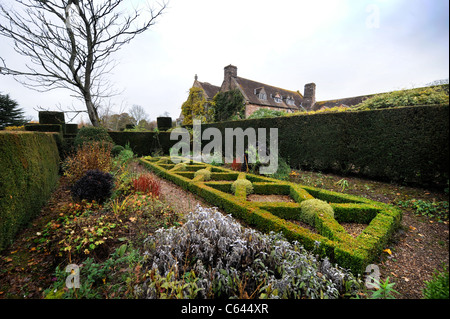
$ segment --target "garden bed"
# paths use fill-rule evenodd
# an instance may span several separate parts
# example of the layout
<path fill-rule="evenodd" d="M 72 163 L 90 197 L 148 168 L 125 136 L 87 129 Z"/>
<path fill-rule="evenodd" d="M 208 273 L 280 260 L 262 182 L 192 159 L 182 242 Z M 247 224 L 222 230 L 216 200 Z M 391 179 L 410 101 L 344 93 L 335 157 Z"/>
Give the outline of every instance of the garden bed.
<path fill-rule="evenodd" d="M 417 216 L 416 211 L 411 208 L 400 205 L 403 215 L 400 227 L 385 246 L 391 253 L 383 252 L 380 259 L 376 262 L 380 267 L 382 281 L 389 277 L 391 282 L 395 283 L 394 289 L 401 293 L 394 296 L 398 298 L 414 299 L 423 298 L 422 290 L 425 286 L 424 282 L 430 280 L 435 269 L 441 270 L 444 263 L 448 268 L 449 256 L 449 241 L 448 212 L 447 208 L 447 219 L 440 222 L 433 216 Z M 34 242 L 38 234 L 49 221 L 57 220 L 61 206 L 71 198 L 69 192 L 62 181 L 59 187 L 54 193 L 51 199 L 31 225 L 18 235 L 13 245 L 0 254 L 0 298 L 42 298 L 44 290 L 54 281 L 55 257 L 48 251 L 42 251 Z M 430 203 L 437 203 L 448 200 L 448 194 L 424 189 L 408 187 L 345 176 L 346 186 L 343 190 L 342 183 L 343 177 L 338 175 L 304 171 L 300 172 L 296 171 L 290 178 L 291 182 L 334 191 L 341 191 L 345 193 L 364 197 L 396 206 L 401 201 L 421 200 Z M 153 175 L 161 184 L 161 192 L 168 203 L 180 212 L 190 212 L 198 203 L 206 207 L 211 205 L 200 197 L 165 179 Z M 135 164 L 135 169 L 140 171 L 144 168 Z M 352 234 L 351 230 L 346 229 L 348 233 Z M 345 228 L 345 223 L 339 222 Z"/>
<path fill-rule="evenodd" d="M 366 267 L 379 256 L 392 234 L 399 225 L 401 220 L 401 211 L 395 207 L 361 197 L 351 196 L 322 189 L 285 182 L 251 174 L 239 173 L 229 170 L 225 170 L 221 173 L 211 173 L 213 167 L 209 164 L 190 162 L 174 168 L 168 166 L 169 158 L 165 157 L 159 158 L 141 158 L 141 163 L 157 174 L 200 196 L 213 205 L 217 206 L 236 217 L 257 228 L 266 232 L 273 231 L 283 233 L 288 239 L 298 241 L 307 249 L 318 249 L 318 253 L 323 257 L 327 256 L 334 262 L 357 273 L 363 273 Z M 320 214 L 314 215 L 312 223 L 317 232 L 313 232 L 287 220 L 292 219 L 298 219 L 304 222 L 303 211 L 299 204 L 308 199 L 317 199 L 330 203 L 336 212 L 336 217 Z M 252 190 L 237 186 L 233 194 L 209 186 L 208 182 L 214 174 L 228 177 L 232 180 L 246 180 Z M 350 236 L 337 220 L 348 222 L 362 222 L 367 224 L 362 233 L 356 237 Z M 254 192 L 260 200 L 262 195 L 268 198 L 293 198 L 292 202 L 280 201 L 247 201 L 248 191 Z M 199 170 L 206 171 L 206 175 L 198 175 Z M 195 172 L 189 168 L 193 166 L 200 168 Z"/>

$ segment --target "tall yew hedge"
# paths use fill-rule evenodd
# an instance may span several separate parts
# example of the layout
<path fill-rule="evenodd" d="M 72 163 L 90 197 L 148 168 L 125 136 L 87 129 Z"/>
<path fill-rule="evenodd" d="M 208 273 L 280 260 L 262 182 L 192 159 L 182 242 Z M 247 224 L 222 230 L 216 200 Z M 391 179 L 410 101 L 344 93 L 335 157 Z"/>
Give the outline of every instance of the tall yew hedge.
<path fill-rule="evenodd" d="M 56 141 L 56 134 L 52 133 L 30 132 L 0 132 L 0 251 L 7 247 L 12 241 L 16 233 L 37 214 L 48 199 L 55 187 L 58 180 L 59 164 L 60 159 Z"/>
<path fill-rule="evenodd" d="M 449 105 L 444 105 L 403 107 L 386 109 L 333 113 L 323 113 L 273 118 L 244 120 L 205 124 L 201 128 L 218 127 L 224 137 L 225 127 L 234 128 L 241 127 L 244 131 L 247 127 L 262 128 L 278 128 L 279 142 L 279 156 L 287 159 L 291 167 L 324 171 L 332 171 L 344 174 L 353 173 L 375 179 L 426 186 L 447 186 L 449 175 Z"/>

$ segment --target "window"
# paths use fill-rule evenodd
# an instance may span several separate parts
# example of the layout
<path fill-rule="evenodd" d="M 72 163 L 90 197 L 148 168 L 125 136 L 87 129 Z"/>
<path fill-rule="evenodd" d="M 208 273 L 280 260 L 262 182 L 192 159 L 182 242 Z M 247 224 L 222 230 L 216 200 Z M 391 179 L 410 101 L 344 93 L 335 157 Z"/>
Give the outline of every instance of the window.
<path fill-rule="evenodd" d="M 258 99 L 263 100 L 267 100 L 267 93 L 266 95 L 265 91 L 263 87 L 258 88 L 254 89 L 254 94 L 257 95 Z"/>
<path fill-rule="evenodd" d="M 289 97 L 286 99 L 286 103 L 289 105 L 294 106 L 295 104 L 295 100 L 293 98 Z"/>
<path fill-rule="evenodd" d="M 282 103 L 282 97 L 277 93 L 274 98 L 274 101 L 277 103 Z"/>

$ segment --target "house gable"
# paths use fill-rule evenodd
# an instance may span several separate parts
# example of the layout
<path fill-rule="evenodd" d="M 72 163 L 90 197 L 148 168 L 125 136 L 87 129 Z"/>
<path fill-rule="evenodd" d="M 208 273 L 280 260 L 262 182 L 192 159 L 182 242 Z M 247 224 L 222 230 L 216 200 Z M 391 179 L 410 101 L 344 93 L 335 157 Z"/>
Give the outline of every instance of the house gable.
<path fill-rule="evenodd" d="M 204 92 L 206 100 L 209 101 L 213 99 L 215 95 L 219 92 L 221 88 L 218 86 L 213 85 L 207 82 L 202 82 L 198 81 L 198 77 L 199 76 L 195 75 L 195 80 L 193 86 L 193 87 L 197 87 L 202 89 Z"/>

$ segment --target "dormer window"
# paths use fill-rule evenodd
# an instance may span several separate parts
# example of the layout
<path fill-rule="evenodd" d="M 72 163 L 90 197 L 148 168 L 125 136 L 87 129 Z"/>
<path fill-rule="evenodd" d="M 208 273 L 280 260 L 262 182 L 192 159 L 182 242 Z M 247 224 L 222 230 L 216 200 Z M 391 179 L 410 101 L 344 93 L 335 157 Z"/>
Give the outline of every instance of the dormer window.
<path fill-rule="evenodd" d="M 263 87 L 255 89 L 254 90 L 254 94 L 257 95 L 258 99 L 263 100 L 267 100 L 267 93 L 266 95 L 265 91 Z"/>
<path fill-rule="evenodd" d="M 282 97 L 277 93 L 274 98 L 274 101 L 277 103 L 282 103 Z"/>
<path fill-rule="evenodd" d="M 295 100 L 291 97 L 287 97 L 286 100 L 286 104 L 291 106 L 295 106 Z"/>

